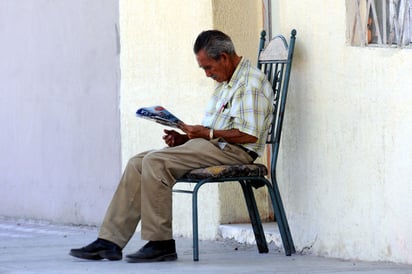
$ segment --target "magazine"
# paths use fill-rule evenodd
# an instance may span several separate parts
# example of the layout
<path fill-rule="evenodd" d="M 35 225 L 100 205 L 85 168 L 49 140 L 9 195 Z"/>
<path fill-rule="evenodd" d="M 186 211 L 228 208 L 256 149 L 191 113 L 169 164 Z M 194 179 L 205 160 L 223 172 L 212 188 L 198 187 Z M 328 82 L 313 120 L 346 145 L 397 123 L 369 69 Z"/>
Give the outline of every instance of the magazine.
<path fill-rule="evenodd" d="M 162 106 L 150 106 L 152 107 L 147 107 L 139 108 L 136 112 L 136 116 L 142 118 L 151 120 L 161 124 L 164 125 L 176 128 L 179 128 L 179 125 L 184 123 L 182 121 Z"/>

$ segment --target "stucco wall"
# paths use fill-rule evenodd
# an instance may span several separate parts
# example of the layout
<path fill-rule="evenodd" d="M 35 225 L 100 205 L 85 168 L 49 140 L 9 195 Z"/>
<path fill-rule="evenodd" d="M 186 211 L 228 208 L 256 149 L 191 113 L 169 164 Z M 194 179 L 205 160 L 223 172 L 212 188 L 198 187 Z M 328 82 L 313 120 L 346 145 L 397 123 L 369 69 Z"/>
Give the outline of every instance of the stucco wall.
<path fill-rule="evenodd" d="M 99 223 L 120 175 L 120 125 L 118 103 L 120 78 L 119 67 L 119 47 L 117 30 L 118 20 L 118 4 L 116 0 L 66 1 L 24 0 L 2 0 L 0 4 L 0 149 L 1 153 L 0 168 L 0 215 L 44 219 L 67 223 Z"/>
<path fill-rule="evenodd" d="M 122 75 L 121 98 L 122 144 L 122 151 L 123 167 L 128 159 L 136 153 L 144 150 L 163 147 L 164 143 L 162 139 L 163 131 L 165 127 L 146 120 L 136 118 L 135 112 L 139 107 L 155 105 L 163 105 L 187 123 L 199 123 L 202 116 L 205 103 L 211 93 L 213 82 L 205 77 L 203 72 L 198 66 L 192 49 L 194 41 L 199 32 L 205 29 L 211 28 L 211 6 L 210 1 L 181 1 L 177 6 L 175 1 L 120 1 L 121 43 L 122 47 L 121 64 Z"/>
<path fill-rule="evenodd" d="M 205 106 L 214 86 L 213 81 L 205 77 L 204 71 L 199 68 L 193 53 L 193 44 L 197 36 L 201 31 L 212 28 L 212 6 L 210 0 L 194 1 L 188 0 L 176 2 L 160 0 L 152 1 L 138 1 L 130 0 L 120 2 L 121 43 L 122 47 L 121 64 L 122 75 L 121 96 L 122 156 L 123 167 L 130 157 L 139 152 L 150 149 L 161 148 L 165 145 L 162 139 L 164 126 L 142 119 L 136 118 L 135 113 L 137 108 L 144 106 L 163 105 L 188 124 L 200 124 Z M 206 218 L 199 223 L 202 228 L 200 235 L 216 235 L 218 222 L 217 188 L 207 187 L 199 202 L 201 207 L 209 209 L 201 216 Z M 176 235 L 191 236 L 191 201 L 189 195 L 177 194 L 173 198 L 174 212 L 174 231 Z"/>
<path fill-rule="evenodd" d="M 412 263 L 412 202 L 411 165 L 412 145 L 410 141 L 412 134 L 412 92 L 412 49 L 365 48 L 349 47 L 346 42 L 345 1 L 292 1 L 279 1 L 279 12 L 273 15 L 280 18 L 279 31 L 289 33 L 292 27 L 298 30 L 296 53 L 285 119 L 283 141 L 279 167 L 281 188 L 289 217 L 292 233 L 299 248 L 310 247 L 317 254 L 335 257 L 368 260 L 379 260 Z"/>
<path fill-rule="evenodd" d="M 230 35 L 235 45 L 237 53 L 245 58 L 249 59 L 252 63 L 256 63 L 260 38 L 260 33 L 263 28 L 263 10 L 261 1 L 239 0 L 213 0 L 213 22 L 214 28 L 219 29 Z M 250 221 L 242 191 L 238 183 L 227 183 L 223 184 L 219 184 L 219 205 L 220 209 L 219 218 L 219 222 L 224 224 L 231 223 L 246 223 Z M 271 209 L 269 205 L 267 192 L 264 188 L 254 191 L 262 220 L 267 220 L 272 216 Z M 256 162 L 267 163 L 266 153 L 260 158 Z"/>

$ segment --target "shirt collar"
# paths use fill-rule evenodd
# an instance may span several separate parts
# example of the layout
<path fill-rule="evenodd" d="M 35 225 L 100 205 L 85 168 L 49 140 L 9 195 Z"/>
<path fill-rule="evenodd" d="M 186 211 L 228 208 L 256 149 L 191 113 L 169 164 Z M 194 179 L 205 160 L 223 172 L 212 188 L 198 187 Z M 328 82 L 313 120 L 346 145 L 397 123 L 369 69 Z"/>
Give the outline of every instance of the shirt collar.
<path fill-rule="evenodd" d="M 245 66 L 247 61 L 242 57 L 234 72 L 232 75 L 231 80 L 230 78 L 229 82 L 226 82 L 225 85 L 230 88 L 231 87 L 236 83 L 239 78 L 240 77 L 239 72 L 241 69 L 241 67 Z"/>

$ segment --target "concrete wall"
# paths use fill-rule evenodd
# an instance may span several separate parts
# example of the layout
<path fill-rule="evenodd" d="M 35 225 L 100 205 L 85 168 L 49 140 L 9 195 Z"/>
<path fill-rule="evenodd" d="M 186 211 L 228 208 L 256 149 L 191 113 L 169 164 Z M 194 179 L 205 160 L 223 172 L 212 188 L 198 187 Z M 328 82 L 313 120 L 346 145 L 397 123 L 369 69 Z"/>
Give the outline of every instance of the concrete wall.
<path fill-rule="evenodd" d="M 412 49 L 350 47 L 346 42 L 346 27 L 345 2 L 323 1 L 278 1 L 279 8 L 274 16 L 279 17 L 281 33 L 289 33 L 293 27 L 298 31 L 296 53 L 285 119 L 283 141 L 279 167 L 281 188 L 289 217 L 292 232 L 299 248 L 310 247 L 317 254 L 335 257 L 368 260 L 379 260 L 412 263 L 412 202 L 411 165 L 412 145 L 410 141 L 412 134 L 412 77 Z"/>
<path fill-rule="evenodd" d="M 0 4 L 0 149 L 1 153 L 0 168 L 0 215 L 44 219 L 68 223 L 99 223 L 120 175 L 120 141 L 119 88 L 120 84 L 118 26 L 118 0 L 66 1 L 26 0 L 2 0 Z"/>

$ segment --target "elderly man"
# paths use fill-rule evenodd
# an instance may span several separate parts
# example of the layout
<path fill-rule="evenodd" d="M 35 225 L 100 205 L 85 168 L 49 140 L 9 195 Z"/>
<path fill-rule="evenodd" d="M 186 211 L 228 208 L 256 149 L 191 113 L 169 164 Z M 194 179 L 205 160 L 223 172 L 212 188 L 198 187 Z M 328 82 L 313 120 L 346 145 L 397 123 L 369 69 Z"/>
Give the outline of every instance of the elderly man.
<path fill-rule="evenodd" d="M 165 130 L 164 140 L 168 147 L 141 153 L 131 158 L 128 163 L 103 221 L 97 240 L 84 247 L 70 250 L 70 255 L 80 258 L 95 260 L 103 259 L 118 260 L 122 259 L 122 250 L 134 234 L 137 224 L 141 221 L 141 238 L 149 242 L 135 253 L 126 256 L 128 262 L 172 261 L 177 259 L 177 255 L 172 230 L 172 189 L 177 179 L 192 169 L 215 165 L 251 163 L 263 152 L 273 110 L 273 94 L 271 86 L 262 72 L 256 68 L 247 60 L 237 55 L 230 37 L 220 31 L 210 30 L 200 33 L 195 42 L 194 51 L 198 64 L 205 72 L 207 77 L 214 79 L 217 84 L 206 110 L 202 125 L 181 125 L 182 134 L 172 130 Z"/>

